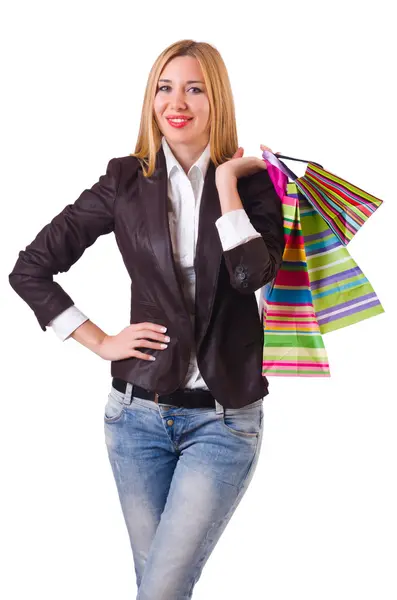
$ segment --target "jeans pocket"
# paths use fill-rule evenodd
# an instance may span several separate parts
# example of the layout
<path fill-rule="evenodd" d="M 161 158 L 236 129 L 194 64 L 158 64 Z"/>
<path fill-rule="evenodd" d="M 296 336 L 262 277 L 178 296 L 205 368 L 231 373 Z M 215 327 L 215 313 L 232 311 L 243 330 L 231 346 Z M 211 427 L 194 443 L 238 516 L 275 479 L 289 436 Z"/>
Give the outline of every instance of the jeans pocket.
<path fill-rule="evenodd" d="M 119 420 L 122 416 L 124 412 L 125 406 L 124 401 L 125 393 L 119 391 L 112 386 L 108 398 L 104 411 L 104 420 L 108 423 L 112 423 Z"/>
<path fill-rule="evenodd" d="M 262 423 L 263 411 L 263 400 L 261 399 L 249 405 L 238 409 L 225 408 L 222 417 L 221 422 L 228 432 L 234 435 L 247 438 L 257 438 L 259 435 Z"/>

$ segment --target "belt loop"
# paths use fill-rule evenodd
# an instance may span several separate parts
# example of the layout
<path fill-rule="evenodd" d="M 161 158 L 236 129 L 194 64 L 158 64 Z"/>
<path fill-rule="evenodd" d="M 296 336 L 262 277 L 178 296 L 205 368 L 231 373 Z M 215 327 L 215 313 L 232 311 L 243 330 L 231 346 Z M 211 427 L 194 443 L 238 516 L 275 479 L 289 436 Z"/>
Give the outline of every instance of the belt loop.
<path fill-rule="evenodd" d="M 158 404 L 158 400 L 159 394 L 156 392 L 155 391 L 154 397 L 154 401 L 157 405 Z"/>
<path fill-rule="evenodd" d="M 222 414 L 224 413 L 224 409 L 223 405 L 220 404 L 215 397 L 214 401 L 215 399 L 216 414 Z"/>
<path fill-rule="evenodd" d="M 131 382 L 126 382 L 126 387 L 125 394 L 124 403 L 130 405 L 132 401 L 133 397 L 133 390 L 134 386 L 133 385 Z"/>

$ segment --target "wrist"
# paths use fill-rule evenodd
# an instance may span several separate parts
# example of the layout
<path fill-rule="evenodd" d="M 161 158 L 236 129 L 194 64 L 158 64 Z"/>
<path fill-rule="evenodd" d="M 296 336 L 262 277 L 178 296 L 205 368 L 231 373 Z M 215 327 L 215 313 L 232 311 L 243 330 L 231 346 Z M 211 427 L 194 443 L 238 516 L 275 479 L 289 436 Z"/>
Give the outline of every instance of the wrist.
<path fill-rule="evenodd" d="M 225 163 L 219 166 L 216 170 L 215 175 L 215 180 L 217 188 L 222 187 L 227 187 L 231 188 L 237 186 L 237 178 L 230 166 Z"/>
<path fill-rule="evenodd" d="M 237 179 L 233 176 L 227 176 L 225 175 L 217 181 L 217 188 L 221 209 L 222 215 L 235 210 L 242 209 L 243 205 L 237 189 Z"/>

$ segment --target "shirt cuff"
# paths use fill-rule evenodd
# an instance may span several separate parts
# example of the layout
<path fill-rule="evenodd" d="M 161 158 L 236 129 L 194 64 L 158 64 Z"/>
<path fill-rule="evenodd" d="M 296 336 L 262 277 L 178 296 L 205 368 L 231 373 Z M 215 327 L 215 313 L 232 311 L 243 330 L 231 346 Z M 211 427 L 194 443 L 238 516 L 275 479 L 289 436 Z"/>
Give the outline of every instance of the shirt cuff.
<path fill-rule="evenodd" d="M 255 230 L 244 208 L 227 212 L 215 221 L 220 238 L 223 250 L 224 251 L 228 250 L 257 237 L 261 237 L 261 234 Z"/>
<path fill-rule="evenodd" d="M 49 322 L 48 326 L 53 328 L 54 331 L 61 341 L 65 341 L 82 323 L 88 320 L 88 317 L 83 313 L 74 305 L 72 305 Z"/>

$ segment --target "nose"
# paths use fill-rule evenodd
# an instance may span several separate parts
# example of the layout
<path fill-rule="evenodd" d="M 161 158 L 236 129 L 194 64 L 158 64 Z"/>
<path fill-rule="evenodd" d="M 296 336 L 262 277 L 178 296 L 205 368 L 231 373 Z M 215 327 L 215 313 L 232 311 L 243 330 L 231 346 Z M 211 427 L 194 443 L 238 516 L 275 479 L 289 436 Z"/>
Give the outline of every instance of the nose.
<path fill-rule="evenodd" d="M 186 108 L 186 103 L 184 91 L 175 89 L 172 93 L 171 98 L 170 104 L 175 108 Z"/>

